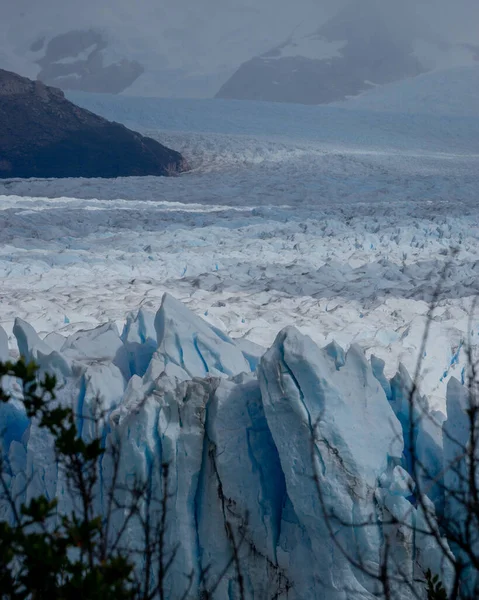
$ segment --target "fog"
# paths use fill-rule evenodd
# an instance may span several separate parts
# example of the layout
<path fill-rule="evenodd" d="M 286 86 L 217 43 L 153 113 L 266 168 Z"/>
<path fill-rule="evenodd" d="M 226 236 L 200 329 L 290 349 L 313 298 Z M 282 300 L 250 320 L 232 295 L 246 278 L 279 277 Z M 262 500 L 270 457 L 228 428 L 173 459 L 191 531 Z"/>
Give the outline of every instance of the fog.
<path fill-rule="evenodd" d="M 44 29 L 51 25 L 57 27 L 91 26 L 114 27 L 131 24 L 148 32 L 155 27 L 162 31 L 168 27 L 180 27 L 185 37 L 199 26 L 209 22 L 213 27 L 230 28 L 236 21 L 239 27 L 246 22 L 251 23 L 256 19 L 265 28 L 256 30 L 258 40 L 267 40 L 291 30 L 306 19 L 312 17 L 322 20 L 333 14 L 348 2 L 344 0 L 159 0 L 85 0 L 79 2 L 72 0 L 1 0 L 0 4 L 3 26 L 13 25 L 19 35 L 18 26 L 23 22 Z M 390 10 L 391 14 L 395 14 L 399 7 L 421 16 L 447 38 L 464 38 L 479 40 L 479 2 L 473 0 L 373 0 L 384 11 Z M 353 0 L 353 4 L 365 4 L 372 0 Z M 24 31 L 25 37 L 34 32 Z M 193 37 L 199 36 L 195 30 Z"/>
<path fill-rule="evenodd" d="M 465 41 L 471 43 L 479 43 L 479 3 L 475 0 L 413 0 L 412 5 L 425 20 L 430 21 L 431 25 L 448 40 L 457 41 Z"/>
<path fill-rule="evenodd" d="M 358 0 L 351 2 L 340 0 L 134 0 L 0 0 L 0 67 L 14 70 L 31 77 L 39 76 L 51 83 L 66 82 L 71 86 L 96 92 L 99 80 L 115 81 L 111 91 L 119 92 L 126 88 L 132 93 L 167 95 L 211 96 L 243 63 L 276 47 L 299 31 L 311 34 L 338 12 L 349 6 L 345 19 L 350 18 L 352 30 L 357 27 L 358 14 L 367 20 L 374 16 L 398 37 L 424 38 L 428 41 L 479 44 L 479 1 L 472 0 Z M 73 31 L 93 31 L 96 37 L 65 36 L 56 42 L 56 48 L 48 48 L 49 41 Z M 78 64 L 77 72 L 70 66 L 67 70 L 66 64 Z M 115 69 L 103 70 L 107 65 L 115 65 Z M 86 64 L 90 75 L 85 75 Z M 92 69 L 98 70 L 90 77 Z"/>

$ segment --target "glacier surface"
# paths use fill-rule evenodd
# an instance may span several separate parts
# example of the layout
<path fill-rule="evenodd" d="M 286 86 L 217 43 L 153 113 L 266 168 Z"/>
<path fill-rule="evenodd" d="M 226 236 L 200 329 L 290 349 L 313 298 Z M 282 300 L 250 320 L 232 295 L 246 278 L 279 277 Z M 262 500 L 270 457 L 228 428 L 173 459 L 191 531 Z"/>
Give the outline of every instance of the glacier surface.
<path fill-rule="evenodd" d="M 322 346 L 334 340 L 346 348 L 354 342 L 384 361 L 387 378 L 393 377 L 401 361 L 411 373 L 419 356 L 430 301 L 440 283 L 440 295 L 427 343 L 422 389 L 435 407 L 445 410 L 447 382 L 452 375 L 461 380 L 467 341 L 475 347 L 478 331 L 477 315 L 469 316 L 477 290 L 479 151 L 479 122 L 470 100 L 474 91 L 473 68 L 428 75 L 429 79 L 402 82 L 403 104 L 409 114 L 375 111 L 376 106 L 314 107 L 242 102 L 148 99 L 75 94 L 74 99 L 91 110 L 144 131 L 184 153 L 193 169 L 190 173 L 163 181 L 155 178 L 105 180 L 11 180 L 0 183 L 0 274 L 3 286 L 0 319 L 15 351 L 12 329 L 16 316 L 30 322 L 49 344 L 61 346 L 62 337 L 112 320 L 121 328 L 127 313 L 140 306 L 153 313 L 167 290 L 227 336 L 264 347 L 270 346 L 280 330 L 292 323 Z M 128 359 L 146 367 L 154 343 L 141 350 L 146 356 L 135 356 L 135 336 L 154 337 L 154 323 L 142 323 L 142 316 L 132 329 Z M 377 103 L 387 110 L 391 95 L 377 91 Z M 429 85 L 428 114 L 424 114 L 424 90 Z M 444 97 L 443 90 L 458 90 Z"/>
<path fill-rule="evenodd" d="M 368 360 L 356 344 L 346 352 L 334 341 L 322 349 L 292 326 L 282 330 L 268 350 L 242 346 L 193 313 L 171 295 L 165 294 L 156 316 L 143 309 L 127 318 L 121 336 L 113 323 L 74 333 L 49 347 L 29 324 L 17 318 L 13 331 L 23 354 L 60 379 L 59 400 L 74 408 L 80 433 L 87 439 L 96 433 L 91 420 L 100 404 L 106 447 L 121 439 L 120 487 L 133 477 L 152 478 L 153 491 L 162 488 L 162 463 L 169 465 L 166 549 L 179 548 L 164 585 L 168 599 L 179 598 L 186 585 L 185 574 L 193 573 L 192 598 L 201 591 L 200 573 L 207 571 L 207 583 L 217 581 L 230 561 L 232 550 L 231 530 L 237 538 L 247 597 L 258 599 L 276 598 L 342 600 L 354 592 L 358 598 L 373 599 L 379 583 L 356 566 L 360 561 L 370 574 L 378 570 L 386 540 L 393 539 L 390 567 L 416 577 L 429 568 L 449 585 L 450 575 L 435 538 L 420 532 L 428 528 L 410 496 L 413 492 L 404 437 L 408 434 L 402 401 L 412 383 L 404 368 L 389 382 L 379 359 Z M 18 393 L 15 400 L 1 408 L 2 441 L 9 465 L 8 484 L 20 502 L 40 493 L 58 498 L 62 511 L 72 507 L 62 471 L 56 467 L 49 436 L 25 418 Z M 229 568 L 216 589 L 215 598 L 239 598 L 234 569 Z M 456 407 L 462 386 L 450 383 L 448 427 L 461 430 L 461 413 Z M 418 432 L 424 452 L 442 461 L 442 443 L 422 429 Z M 141 541 L 141 529 L 132 521 L 126 532 L 131 548 Z M 101 478 L 105 488 L 109 482 L 109 462 L 103 460 Z M 97 510 L 105 511 L 106 494 L 98 493 Z M 397 588 L 398 598 L 409 598 L 409 590 Z M 255 355 L 258 363 L 252 371 L 248 357 Z M 392 533 L 391 516 L 401 522 Z M 122 525 L 121 514 L 113 523 L 118 530 Z M 455 450 L 446 445 L 443 451 L 449 456 Z M 421 526 L 413 536 L 415 521 Z M 7 336 L 0 329 L 0 341 Z"/>
<path fill-rule="evenodd" d="M 407 403 L 418 358 L 424 365 L 416 403 L 432 415 L 414 433 L 420 460 L 427 465 L 430 478 L 420 482 L 429 489 L 430 509 L 450 514 L 456 508 L 445 502 L 435 478 L 459 452 L 447 435 L 466 440 L 462 418 L 467 346 L 477 353 L 478 321 L 472 310 L 478 290 L 479 214 L 479 141 L 474 68 L 434 74 L 374 91 L 345 105 L 315 108 L 259 103 L 177 101 L 81 95 L 77 102 L 105 116 L 147 132 L 185 154 L 193 168 L 190 173 L 172 179 L 68 180 L 9 180 L 0 182 L 0 359 L 24 354 L 58 376 L 61 401 L 73 403 L 82 435 L 89 436 L 99 397 L 109 417 L 104 427 L 124 442 L 123 478 L 150 473 L 153 460 L 166 460 L 180 477 L 174 481 L 170 548 L 181 538 L 179 562 L 168 583 L 170 591 L 184 585 L 184 572 L 210 566 L 213 581 L 231 550 L 224 523 L 225 514 L 235 530 L 249 532 L 241 555 L 259 599 L 273 593 L 340 599 L 345 583 L 367 599 L 376 584 L 344 560 L 338 547 L 317 542 L 325 533 L 321 510 L 329 509 L 340 541 L 377 568 L 383 535 L 402 540 L 394 556 L 403 573 L 425 568 L 446 573 L 431 539 L 383 525 L 388 516 L 421 524 L 425 516 L 411 504 L 410 457 L 400 441 L 409 437 Z M 50 440 L 26 419 L 15 381 L 6 382 L 15 398 L 0 411 L 3 448 L 8 450 L 12 491 L 23 491 L 24 477 L 34 476 L 29 495 L 43 491 L 69 505 L 50 451 Z M 377 518 L 368 534 L 342 525 L 372 512 L 372 497 Z M 314 467 L 326 495 L 321 499 L 309 478 Z M 224 581 L 220 598 L 236 593 Z M 133 527 L 128 533 L 133 544 L 139 538 Z M 318 434 L 312 449 L 310 431 Z M 357 479 L 359 495 L 351 494 Z"/>

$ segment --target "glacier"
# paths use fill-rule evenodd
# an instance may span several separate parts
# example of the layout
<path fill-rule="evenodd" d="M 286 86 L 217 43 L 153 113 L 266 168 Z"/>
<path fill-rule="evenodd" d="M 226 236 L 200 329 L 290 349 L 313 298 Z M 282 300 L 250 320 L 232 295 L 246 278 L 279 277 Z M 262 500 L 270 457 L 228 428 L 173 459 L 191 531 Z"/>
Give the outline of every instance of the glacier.
<path fill-rule="evenodd" d="M 128 316 L 121 333 L 113 322 L 65 336 L 51 334 L 42 339 L 30 324 L 17 318 L 13 329 L 21 354 L 37 363 L 42 371 L 56 374 L 59 383 L 58 400 L 74 408 L 80 433 L 86 440 L 96 433 L 92 418 L 101 407 L 100 429 L 107 449 L 121 440 L 120 482 L 148 477 L 155 492 L 168 485 L 166 549 L 178 551 L 165 580 L 166 598 L 179 598 L 186 586 L 186 574 L 193 573 L 191 596 L 196 598 L 202 589 L 201 573 L 206 573 L 207 583 L 220 579 L 215 598 L 239 598 L 234 569 L 225 569 L 232 554 L 232 544 L 237 544 L 247 598 L 344 600 L 349 596 L 372 600 L 380 585 L 373 575 L 378 572 L 387 541 L 392 540 L 390 559 L 392 572 L 418 578 L 427 570 L 440 574 L 447 588 L 453 579 L 435 536 L 426 534 L 434 512 L 455 509 L 442 503 L 437 489 L 421 504 L 416 503 L 407 450 L 408 428 L 406 400 L 413 382 L 403 365 L 391 380 L 384 373 L 384 362 L 374 356 L 369 361 L 360 347 L 353 344 L 346 352 L 335 341 L 322 348 L 294 327 L 283 328 L 269 349 L 232 338 L 191 311 L 171 295 L 166 293 L 156 314 L 142 308 Z M 3 383 L 12 394 L 11 403 L 0 406 L 0 428 L 4 455 L 8 457 L 7 483 L 20 502 L 42 493 L 59 499 L 60 510 L 70 510 L 73 504 L 65 485 L 65 475 L 56 466 L 49 436 L 26 419 L 14 380 Z M 441 434 L 444 415 L 434 414 L 440 424 L 439 431 L 427 426 L 428 420 L 416 432 L 418 449 L 433 474 L 457 451 Z M 463 387 L 452 378 L 448 387 L 448 419 L 443 427 L 459 439 L 464 438 Z M 132 522 L 125 533 L 132 548 L 139 543 L 141 532 Z M 106 455 L 101 467 L 102 487 L 108 486 L 112 470 Z M 8 356 L 7 336 L 0 327 L 0 360 Z M 398 584 L 393 598 L 410 598 L 413 591 Z M 105 495 L 99 490 L 96 509 L 105 512 Z M 424 410 L 430 410 L 423 396 L 417 401 Z M 8 507 L 0 506 L 1 518 L 8 518 Z M 168 464 L 167 483 L 161 467 Z M 120 530 L 121 515 L 113 523 Z"/>
<path fill-rule="evenodd" d="M 388 90 L 337 106 L 306 107 L 294 105 L 206 100 L 178 100 L 83 94 L 73 95 L 81 106 L 146 133 L 182 152 L 193 168 L 190 173 L 163 181 L 153 178 L 38 180 L 6 180 L 0 184 L 0 272 L 3 288 L 0 321 L 15 348 L 12 330 L 16 316 L 28 322 L 51 344 L 62 345 L 62 337 L 112 321 L 121 329 L 127 313 L 140 307 L 155 314 L 165 290 L 185 302 L 190 309 L 230 336 L 269 347 L 280 330 L 292 323 L 322 347 L 334 340 L 344 347 L 356 343 L 385 362 L 386 377 L 392 378 L 401 362 L 412 373 L 418 356 L 430 301 L 442 277 L 441 294 L 431 327 L 422 390 L 438 410 L 445 410 L 447 382 L 452 375 L 460 380 L 466 361 L 464 347 L 477 341 L 477 319 L 469 326 L 474 296 L 477 292 L 479 135 L 476 102 L 477 72 L 472 68 L 431 74 L 429 78 L 402 82 L 404 106 L 393 105 Z M 143 357 L 128 357 L 146 366 L 156 340 L 156 332 Z M 131 333 L 129 352 L 135 353 L 135 333 Z M 153 322 L 145 326 L 154 333 Z"/>
<path fill-rule="evenodd" d="M 478 229 L 479 135 L 476 67 L 435 73 L 375 90 L 337 106 L 307 107 L 261 103 L 133 98 L 75 94 L 84 107 L 148 133 L 185 154 L 193 168 L 188 174 L 163 181 L 137 178 L 113 180 L 6 180 L 0 184 L 0 273 L 2 280 L 0 359 L 24 354 L 58 377 L 60 401 L 73 405 L 83 437 L 92 436 L 91 416 L 106 411 L 99 422 L 107 451 L 120 442 L 123 450 L 121 481 L 147 477 L 155 491 L 163 489 L 162 462 L 169 466 L 168 549 L 182 542 L 167 584 L 169 600 L 185 585 L 185 573 L 195 573 L 194 590 L 201 588 L 198 572 L 208 567 L 208 584 L 213 583 L 238 542 L 249 597 L 343 598 L 347 585 L 362 599 L 375 595 L 377 583 L 343 557 L 345 546 L 353 560 L 362 556 L 373 576 L 387 539 L 395 543 L 392 558 L 396 570 L 421 578 L 425 568 L 442 573 L 446 586 L 450 578 L 434 538 L 420 531 L 459 512 L 441 488 L 444 464 L 459 458 L 467 435 L 464 418 L 468 349 L 477 354 Z M 14 492 L 22 492 L 26 477 L 33 477 L 27 497 L 43 492 L 67 508 L 72 504 L 51 454 L 51 440 L 25 417 L 16 381 L 6 381 L 13 400 L 0 408 L 3 450 L 8 454 L 8 482 Z M 418 358 L 424 363 L 414 418 L 429 415 L 411 431 L 408 408 Z M 410 437 L 427 472 L 411 478 Z M 215 593 L 220 598 L 235 598 L 234 576 L 231 572 Z M 108 486 L 112 470 L 106 454 L 101 470 L 103 488 Z M 136 525 L 124 534 L 133 547 L 140 542 Z M 365 517 L 373 517 L 369 528 L 350 527 Z M 461 484 L 451 471 L 443 479 L 453 487 Z M 331 543 L 325 510 L 339 545 Z M 418 506 L 418 489 L 427 490 L 428 497 Z M 98 493 L 97 511 L 104 511 L 104 496 Z M 440 287 L 434 312 L 430 305 Z M 235 538 L 226 535 L 226 521 Z"/>

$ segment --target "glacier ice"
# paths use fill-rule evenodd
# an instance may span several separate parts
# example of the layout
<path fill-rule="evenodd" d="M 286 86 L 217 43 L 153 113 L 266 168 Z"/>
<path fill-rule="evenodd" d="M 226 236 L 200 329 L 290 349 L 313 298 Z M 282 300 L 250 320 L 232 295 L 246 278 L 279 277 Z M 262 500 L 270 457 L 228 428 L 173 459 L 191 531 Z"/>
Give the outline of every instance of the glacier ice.
<path fill-rule="evenodd" d="M 184 305 L 169 294 L 165 294 L 160 309 L 155 318 L 155 326 L 158 346 L 157 353 L 165 365 L 172 363 L 182 368 L 192 377 L 204 377 L 209 374 L 216 375 L 232 375 L 239 372 L 251 370 L 241 351 L 227 335 L 206 323 L 200 318 L 192 314 Z"/>
<path fill-rule="evenodd" d="M 19 318 L 17 318 L 14 325 L 13 332 L 16 338 L 20 354 L 26 358 L 26 360 L 36 360 L 38 352 L 48 356 L 53 350 L 39 337 L 37 333 L 31 325 Z"/>
<path fill-rule="evenodd" d="M 0 360 L 1 362 L 5 362 L 9 359 L 9 354 L 8 337 L 4 329 L 0 326 Z"/>
<path fill-rule="evenodd" d="M 380 385 L 361 351 L 353 346 L 346 355 L 344 365 L 339 368 L 331 352 L 320 350 L 312 341 L 291 327 L 281 333 L 261 363 L 259 374 L 266 416 L 281 459 L 289 499 L 300 526 L 307 531 L 310 545 L 309 555 L 315 559 L 315 571 L 303 575 L 296 586 L 304 586 L 301 597 L 321 593 L 314 581 L 316 577 L 326 589 L 335 589 L 338 581 L 348 581 L 352 592 L 358 593 L 373 592 L 372 584 L 362 580 L 361 573 L 354 574 L 348 561 L 334 545 L 325 549 L 325 541 L 331 534 L 323 516 L 325 510 L 331 520 L 330 526 L 341 532 L 336 536 L 340 545 L 368 564 L 379 564 L 380 529 L 355 528 L 353 524 L 365 521 L 370 518 L 379 479 L 388 469 L 389 464 L 400 459 L 403 446 L 400 424 L 396 420 Z M 286 560 L 292 562 L 292 572 L 307 558 L 300 553 L 284 554 Z M 318 484 L 323 491 L 321 498 L 310 475 L 313 457 Z"/>
<path fill-rule="evenodd" d="M 125 484 L 135 478 L 148 480 L 154 493 L 168 492 L 166 549 L 172 551 L 179 544 L 175 560 L 165 580 L 166 597 L 175 599 L 186 586 L 185 574 L 193 573 L 192 596 L 201 590 L 203 573 L 208 584 L 214 584 L 229 563 L 233 544 L 237 544 L 247 597 L 263 600 L 271 598 L 343 600 L 352 592 L 362 599 L 374 598 L 379 585 L 375 577 L 384 554 L 386 541 L 392 540 L 390 558 L 393 571 L 419 578 L 428 567 L 451 583 L 435 536 L 426 534 L 437 510 L 454 510 L 451 506 L 444 507 L 434 494 L 417 504 L 406 440 L 410 433 L 408 396 L 413 383 L 403 366 L 391 381 L 384 374 L 384 363 L 378 359 L 367 360 L 360 347 L 353 345 L 346 352 L 334 342 L 322 349 L 292 326 L 282 330 L 266 353 L 262 347 L 232 339 L 191 312 L 180 302 L 166 293 L 156 315 L 143 310 L 129 316 L 121 335 L 112 323 L 62 339 L 58 335 L 42 340 L 30 325 L 17 319 L 14 330 L 21 353 L 36 360 L 42 371 L 55 373 L 61 383 L 57 401 L 74 406 L 79 430 L 86 439 L 101 433 L 107 449 L 120 442 L 122 460 L 118 480 Z M 19 397 L 0 409 L 2 444 L 8 459 L 8 481 L 19 502 L 40 493 L 57 498 L 62 511 L 72 507 L 63 472 L 55 464 L 51 440 L 34 422 L 27 421 Z M 457 456 L 449 438 L 424 425 L 414 432 L 423 460 L 435 474 L 445 458 Z M 457 382 L 449 385 L 446 431 L 461 439 L 465 425 L 462 421 L 463 387 Z M 217 586 L 215 598 L 239 598 L 234 569 L 229 568 Z M 98 511 L 105 510 L 105 490 L 111 482 L 112 468 L 108 451 L 101 464 L 101 484 L 96 503 Z M 142 543 L 139 525 L 132 519 L 124 533 L 132 549 Z M 114 530 L 120 532 L 125 514 L 115 515 Z M 5 343 L 0 330 L 0 352 L 5 356 Z M 409 590 L 400 589 L 397 597 L 409 598 Z M 6 506 L 0 506 L 0 514 L 8 514 Z M 24 491 L 25 478 L 32 480 Z"/>
<path fill-rule="evenodd" d="M 479 550 L 479 541 L 477 537 L 476 519 L 469 514 L 475 510 L 469 508 L 474 500 L 474 486 L 471 486 L 471 476 L 475 478 L 475 486 L 477 486 L 477 474 L 474 466 L 470 460 L 471 441 L 477 433 L 477 422 L 473 410 L 477 408 L 477 401 L 473 393 L 473 384 L 467 388 L 462 385 L 454 377 L 448 383 L 447 406 L 447 419 L 444 423 L 443 431 L 444 473 L 444 486 L 452 492 L 445 497 L 444 508 L 445 518 L 449 521 L 449 526 L 458 542 L 456 547 L 452 543 L 452 549 L 464 565 L 466 592 L 474 596 L 478 583 L 478 574 L 476 569 L 473 565 L 473 559 Z M 465 548 L 460 546 L 462 540 L 466 540 L 470 543 Z M 475 424 L 471 427 L 471 414 Z"/>
<path fill-rule="evenodd" d="M 126 349 L 131 373 L 142 376 L 145 374 L 152 357 L 157 347 L 157 339 L 154 324 L 155 315 L 141 308 L 137 314 L 131 313 L 127 316 L 126 322 L 121 337 Z"/>
<path fill-rule="evenodd" d="M 387 393 L 392 408 L 400 423 L 404 440 L 404 447 L 402 455 L 402 466 L 420 482 L 421 491 L 426 494 L 434 503 L 436 510 L 442 514 L 444 506 L 444 491 L 441 479 L 441 474 L 443 470 L 443 425 L 445 418 L 442 412 L 430 408 L 426 397 L 422 396 L 410 376 L 404 365 L 400 364 L 397 373 L 388 383 L 377 360 L 372 359 L 372 366 L 376 376 Z M 412 452 L 415 459 L 413 464 Z"/>
<path fill-rule="evenodd" d="M 126 379 L 129 379 L 130 373 L 127 351 L 121 339 L 116 324 L 109 323 L 88 331 L 80 331 L 70 336 L 65 342 L 60 351 L 68 358 L 79 361 L 90 362 L 110 362 L 118 367 Z"/>
<path fill-rule="evenodd" d="M 245 338 L 235 338 L 234 343 L 240 348 L 252 371 L 255 371 L 259 363 L 261 358 L 267 350 L 265 348 Z"/>

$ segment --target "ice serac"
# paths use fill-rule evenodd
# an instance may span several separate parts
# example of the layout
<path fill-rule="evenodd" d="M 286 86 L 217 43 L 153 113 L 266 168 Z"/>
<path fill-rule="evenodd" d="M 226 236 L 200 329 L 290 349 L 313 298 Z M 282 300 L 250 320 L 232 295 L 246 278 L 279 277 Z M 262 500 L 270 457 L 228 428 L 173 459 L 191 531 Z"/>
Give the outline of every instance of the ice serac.
<path fill-rule="evenodd" d="M 248 362 L 252 371 L 255 371 L 259 363 L 261 358 L 267 350 L 265 348 L 245 338 L 235 338 L 234 342 L 241 350 L 245 358 Z"/>
<path fill-rule="evenodd" d="M 441 484 L 441 474 L 443 470 L 443 450 L 442 427 L 445 416 L 439 411 L 431 411 L 426 397 L 422 396 L 404 366 L 400 364 L 397 374 L 387 383 L 383 381 L 380 375 L 376 373 L 383 385 L 390 389 L 389 401 L 401 425 L 404 439 L 403 466 L 420 484 L 420 492 L 428 495 L 434 503 L 437 510 L 442 513 L 444 500 L 443 488 Z M 417 459 L 413 467 L 410 448 L 414 448 L 414 455 Z M 373 367 L 378 363 L 372 360 Z"/>
<path fill-rule="evenodd" d="M 127 351 L 119 335 L 118 329 L 114 323 L 109 323 L 90 330 L 80 331 L 70 336 L 65 342 L 60 351 L 68 358 L 78 361 L 91 362 L 91 361 L 112 363 L 118 367 L 127 380 L 130 376 L 130 370 Z"/>
<path fill-rule="evenodd" d="M 74 407 L 78 430 L 86 440 L 100 433 L 107 451 L 101 462 L 95 509 L 102 513 L 114 472 L 111 449 L 118 448 L 122 457 L 116 478 L 118 505 L 128 505 L 128 487 L 133 480 L 148 481 L 155 498 L 167 497 L 165 552 L 177 554 L 164 582 L 165 598 L 172 600 L 185 591 L 191 573 L 191 597 L 201 597 L 203 572 L 207 587 L 216 587 L 214 598 L 241 598 L 234 566 L 227 569 L 236 546 L 247 597 L 257 600 L 311 600 L 347 600 L 351 595 L 366 600 L 374 599 L 378 582 L 353 566 L 341 549 L 376 573 L 387 542 L 393 542 L 389 549 L 392 571 L 420 579 L 427 568 L 442 575 L 446 586 L 449 582 L 434 535 L 423 535 L 435 522 L 433 502 L 426 497 L 420 508 L 413 503 L 412 493 L 417 494 L 404 450 L 403 435 L 407 435 L 407 399 L 412 383 L 404 368 L 390 383 L 385 379 L 382 361 L 367 361 L 362 351 L 354 345 L 346 352 L 335 342 L 322 349 L 292 327 L 284 329 L 264 356 L 261 348 L 232 340 L 197 316 L 172 297 L 166 294 L 156 317 L 142 310 L 129 316 L 121 337 L 113 324 L 77 333 L 64 340 L 49 337 L 53 347 L 41 340 L 32 327 L 18 320 L 14 328 L 22 354 L 36 360 L 43 372 L 53 372 L 61 383 L 56 401 Z M 20 502 L 41 494 L 57 498 L 60 511 L 73 509 L 64 474 L 55 462 L 51 438 L 24 414 L 20 396 L 7 405 L 0 405 L 0 432 L 3 449 L 8 458 L 8 482 Z M 445 427 L 444 458 L 454 459 L 458 452 L 445 433 L 464 442 L 464 389 L 451 381 L 448 396 L 449 417 Z M 435 469 L 443 448 L 435 433 L 423 427 L 415 438 L 423 455 Z M 123 540 L 129 548 L 142 548 L 143 532 L 138 519 L 128 519 Z M 110 534 L 122 532 L 126 514 L 115 511 Z M 409 599 L 407 588 L 393 599 Z M 0 515 L 9 512 L 0 502 Z"/>
<path fill-rule="evenodd" d="M 0 362 L 5 362 L 9 359 L 9 354 L 8 337 L 4 329 L 0 326 Z"/>
<path fill-rule="evenodd" d="M 12 397 L 8 403 L 0 403 L 0 432 L 2 456 L 5 456 L 12 469 L 18 469 L 21 473 L 16 480 L 12 480 L 12 489 L 18 491 L 24 487 L 28 456 L 26 445 L 31 426 L 24 409 L 20 387 L 14 379 L 9 377 L 4 377 L 1 382 L 4 391 Z M 33 360 L 40 364 L 52 355 L 52 350 L 46 343 L 42 341 L 35 330 L 29 323 L 17 318 L 15 321 L 13 330 L 20 353 L 27 361 Z M 9 356 L 8 337 L 2 328 L 0 328 L 0 361 L 6 361 Z M 48 457 L 52 458 L 51 453 L 47 452 Z M 44 486 L 39 487 L 43 490 Z"/>
<path fill-rule="evenodd" d="M 200 492 L 197 497 L 200 552 L 202 569 L 211 564 L 209 575 L 211 582 L 218 578 L 231 556 L 232 546 L 228 534 L 228 526 L 233 533 L 243 563 L 246 590 L 254 590 L 254 598 L 282 597 L 287 587 L 287 575 L 278 563 L 277 550 L 286 491 L 284 477 L 276 448 L 265 418 L 258 381 L 251 375 L 243 374 L 229 380 L 220 380 L 208 405 L 206 422 L 205 455 L 206 462 L 204 466 Z M 228 597 L 228 590 L 237 585 L 233 582 L 224 580 L 220 587 L 218 597 Z"/>
<path fill-rule="evenodd" d="M 127 351 L 130 369 L 131 373 L 141 376 L 144 375 L 150 363 L 152 357 L 157 347 L 157 340 L 156 331 L 154 325 L 155 315 L 142 308 L 137 314 L 131 313 L 128 315 L 121 337 Z"/>
<path fill-rule="evenodd" d="M 470 479 L 471 471 L 469 456 L 471 435 L 470 409 L 476 406 L 477 399 L 455 378 L 451 378 L 448 383 L 447 392 L 447 419 L 443 424 L 444 466 L 444 488 L 450 491 L 445 499 L 444 513 L 458 540 L 468 540 L 474 557 L 479 550 L 479 542 L 474 524 L 476 519 L 470 517 L 470 504 L 473 493 Z M 467 592 L 473 597 L 478 584 L 477 577 L 477 569 L 471 566 L 471 554 L 452 544 L 452 549 L 464 565 L 469 574 L 466 583 L 468 587 Z M 479 460 L 476 454 L 475 461 Z"/>
<path fill-rule="evenodd" d="M 163 298 L 161 306 L 155 318 L 155 327 L 157 335 L 158 348 L 157 352 L 165 367 L 170 363 L 180 367 L 192 377 L 204 377 L 208 375 L 224 375 L 229 376 L 251 371 L 250 366 L 240 350 L 228 336 L 210 325 L 187 309 L 183 304 L 172 296 L 166 293 Z"/>
<path fill-rule="evenodd" d="M 19 318 L 16 318 L 14 323 L 13 332 L 17 340 L 20 355 L 24 357 L 28 361 L 37 359 L 37 353 L 40 352 L 45 355 L 51 354 L 52 350 L 49 345 L 42 341 L 33 327 L 28 323 Z"/>
<path fill-rule="evenodd" d="M 165 543 L 165 552 L 176 552 L 177 558 L 165 581 L 166 596 L 174 598 L 174 591 L 184 590 L 188 584 L 185 574 L 195 573 L 195 582 L 198 583 L 199 573 L 198 541 L 195 500 L 198 489 L 203 460 L 204 428 L 206 408 L 214 382 L 203 380 L 180 382 L 164 374 L 147 388 L 142 388 L 142 381 L 137 377 L 132 378 L 121 407 L 112 414 L 113 431 L 108 441 L 112 442 L 118 435 L 122 442 L 122 452 L 121 475 L 124 481 L 135 476 L 150 480 L 154 497 L 161 497 L 165 490 L 168 495 L 168 524 Z M 133 523 L 128 532 L 131 544 L 141 543 L 141 531 Z M 168 471 L 167 475 L 162 467 L 166 463 Z"/>
<path fill-rule="evenodd" d="M 468 480 L 466 473 L 466 453 L 470 435 L 470 422 L 467 412 L 470 402 L 466 388 L 460 384 L 457 379 L 451 378 L 448 383 L 447 394 L 447 419 L 443 425 L 444 465 L 458 464 L 457 468 L 448 468 L 444 474 L 444 485 L 450 489 L 457 490 L 458 493 L 465 493 Z M 452 496 L 446 506 L 446 515 L 453 515 L 458 508 L 456 500 Z"/>
<path fill-rule="evenodd" d="M 288 328 L 279 334 L 273 346 L 262 358 L 259 375 L 266 418 L 279 454 L 291 508 L 302 531 L 306 532 L 315 566 L 314 571 L 307 568 L 305 540 L 291 553 L 291 547 L 294 541 L 288 538 L 288 531 L 280 536 L 278 556 L 288 572 L 301 574 L 294 586 L 301 589 L 300 597 L 315 597 L 329 587 L 331 598 L 341 598 L 346 587 L 358 594 L 374 593 L 373 583 L 354 570 L 333 542 L 325 543 L 331 536 L 324 518 L 325 513 L 331 515 L 331 527 L 341 532 L 337 539 L 344 548 L 360 549 L 361 559 L 369 564 L 378 564 L 381 542 L 380 529 L 361 530 L 353 525 L 371 518 L 379 479 L 402 455 L 401 429 L 371 368 L 360 350 L 353 346 L 346 355 L 344 366 L 338 369 L 335 361 L 327 351 L 320 350 L 311 340 L 293 328 Z M 319 496 L 317 486 L 311 476 L 314 472 L 322 492 Z"/>

